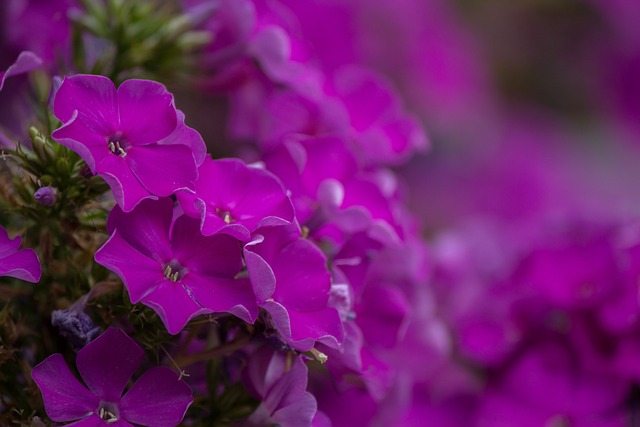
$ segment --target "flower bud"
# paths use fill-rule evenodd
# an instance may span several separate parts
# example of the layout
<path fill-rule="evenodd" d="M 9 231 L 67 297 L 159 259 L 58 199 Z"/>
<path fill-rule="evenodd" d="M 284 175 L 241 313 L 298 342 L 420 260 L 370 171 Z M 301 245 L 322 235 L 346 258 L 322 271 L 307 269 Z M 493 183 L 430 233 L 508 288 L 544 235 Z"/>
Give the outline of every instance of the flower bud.
<path fill-rule="evenodd" d="M 38 189 L 34 194 L 36 201 L 41 205 L 49 207 L 55 204 L 57 200 L 57 191 L 54 187 L 46 186 Z"/>

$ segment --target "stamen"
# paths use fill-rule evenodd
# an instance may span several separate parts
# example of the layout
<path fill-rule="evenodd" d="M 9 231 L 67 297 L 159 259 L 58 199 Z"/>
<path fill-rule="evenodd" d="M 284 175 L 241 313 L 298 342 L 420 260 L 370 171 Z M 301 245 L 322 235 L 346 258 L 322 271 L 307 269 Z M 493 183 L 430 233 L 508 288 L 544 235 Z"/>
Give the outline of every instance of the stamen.
<path fill-rule="evenodd" d="M 118 421 L 117 417 L 114 413 L 110 411 L 105 409 L 104 407 L 100 407 L 98 413 L 99 417 L 104 420 L 108 423 L 113 423 Z"/>
<path fill-rule="evenodd" d="M 178 265 L 171 266 L 171 264 L 169 264 L 164 268 L 163 273 L 165 277 L 165 278 L 173 282 L 177 282 L 181 276 L 181 270 L 183 274 L 184 273 L 183 269 Z"/>
<path fill-rule="evenodd" d="M 124 141 L 121 141 L 122 136 L 119 132 L 117 134 L 111 137 L 108 141 L 108 147 L 109 151 L 113 154 L 115 154 L 121 157 L 125 157 L 127 153 L 126 152 L 122 147 L 120 143 L 124 143 Z"/>
<path fill-rule="evenodd" d="M 225 221 L 225 223 L 230 224 L 235 222 L 234 218 L 232 216 L 230 211 L 219 208 L 216 208 L 215 211 L 217 216 Z"/>

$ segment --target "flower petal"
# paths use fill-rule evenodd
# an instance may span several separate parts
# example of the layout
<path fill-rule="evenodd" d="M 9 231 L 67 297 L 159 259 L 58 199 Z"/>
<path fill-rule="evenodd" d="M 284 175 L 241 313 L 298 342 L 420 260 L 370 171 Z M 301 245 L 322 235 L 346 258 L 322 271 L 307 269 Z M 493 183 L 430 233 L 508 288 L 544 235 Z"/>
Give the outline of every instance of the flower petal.
<path fill-rule="evenodd" d="M 132 172 L 128 164 L 122 157 L 111 155 L 106 157 L 96 166 L 96 172 L 108 183 L 119 206 L 125 212 L 130 212 L 141 200 L 150 198 L 157 201 L 157 197 L 150 193 L 140 182 Z"/>
<path fill-rule="evenodd" d="M 116 229 L 120 231 L 122 237 L 138 252 L 160 262 L 168 262 L 173 257 L 169 240 L 169 234 L 173 213 L 173 202 L 168 198 L 163 198 L 157 201 L 151 200 L 144 200 L 138 204 L 133 212 L 127 213 L 116 207 L 111 211 L 107 224 L 107 229 L 111 233 Z"/>
<path fill-rule="evenodd" d="M 54 104 L 54 115 L 64 123 L 69 122 L 77 109 L 78 116 L 87 127 L 101 135 L 110 135 L 117 131 L 119 124 L 115 86 L 111 80 L 103 76 L 93 75 L 84 75 L 80 74 L 64 78 L 63 82 L 55 95 Z"/>
<path fill-rule="evenodd" d="M 166 367 L 155 367 L 148 371 L 139 378 L 121 400 L 119 405 L 120 417 L 132 423 L 157 427 L 174 427 L 180 423 L 193 400 L 192 392 L 189 386 L 173 371 Z"/>
<path fill-rule="evenodd" d="M 67 147 L 78 154 L 87 164 L 94 174 L 96 171 L 96 166 L 106 158 L 115 156 L 108 150 L 107 136 L 93 129 L 91 123 L 88 123 L 79 116 L 77 111 L 74 111 L 69 121 L 52 133 L 52 138 L 59 143 Z"/>
<path fill-rule="evenodd" d="M 21 239 L 18 235 L 15 239 L 10 239 L 8 234 L 6 230 L 0 225 L 0 258 L 2 258 L 18 251 L 21 243 Z"/>
<path fill-rule="evenodd" d="M 105 427 L 105 425 L 109 427 L 134 427 L 133 425 L 121 419 L 117 421 L 108 423 L 108 424 L 96 414 L 93 415 L 84 419 L 75 422 L 70 424 L 65 425 L 65 427 Z"/>
<path fill-rule="evenodd" d="M 191 149 L 184 145 L 169 145 L 152 144 L 140 147 L 131 147 L 128 151 L 125 159 L 133 174 L 150 193 L 160 196 L 168 196 L 174 194 L 177 190 L 185 188 L 194 189 L 194 183 L 198 176 L 197 166 Z"/>
<path fill-rule="evenodd" d="M 40 389 L 47 414 L 52 420 L 60 422 L 75 420 L 86 416 L 97 409 L 99 404 L 99 399 L 84 386 L 80 382 L 71 372 L 61 354 L 53 354 L 32 369 L 32 377 Z"/>
<path fill-rule="evenodd" d="M 95 253 L 95 261 L 117 274 L 123 282 L 128 292 L 132 303 L 137 303 L 148 294 L 154 290 L 165 278 L 162 269 L 162 265 L 156 261 L 142 254 L 131 246 L 126 240 L 124 240 L 120 231 L 117 229 L 106 243 Z"/>
<path fill-rule="evenodd" d="M 154 310 L 159 316 L 170 334 L 176 334 L 180 332 L 190 319 L 198 315 L 210 312 L 211 311 L 200 306 L 180 283 L 165 280 L 150 293 L 143 298 L 141 302 Z"/>
<path fill-rule="evenodd" d="M 37 255 L 33 249 L 24 249 L 0 259 L 0 276 L 9 276 L 34 283 L 37 283 L 40 279 L 42 272 L 40 262 Z"/>
<path fill-rule="evenodd" d="M 121 84 L 117 91 L 117 99 L 119 110 L 121 129 L 128 142 L 135 146 L 144 145 L 157 142 L 170 135 L 176 128 L 178 122 L 173 97 L 162 84 L 153 81 L 134 79 L 130 79 Z"/>
<path fill-rule="evenodd" d="M 291 324 L 291 338 L 293 341 L 292 346 L 301 351 L 307 351 L 313 346 L 313 342 L 309 346 L 309 338 L 315 341 L 319 341 L 330 347 L 335 348 L 344 341 L 344 329 L 337 310 L 332 307 L 327 307 L 323 309 L 309 312 L 301 312 L 293 310 L 287 310 Z"/>
<path fill-rule="evenodd" d="M 183 280 L 184 285 L 188 288 L 195 299 L 204 307 L 214 312 L 227 312 L 233 314 L 238 317 L 247 322 L 253 324 L 258 314 L 258 309 L 255 296 L 250 283 L 247 279 L 231 279 L 203 276 L 190 273 L 185 276 Z"/>
<path fill-rule="evenodd" d="M 306 239 L 299 239 L 284 247 L 275 259 L 269 261 L 276 278 L 276 288 L 273 297 L 288 308 L 304 311 L 318 310 L 324 308 L 327 304 L 330 291 L 330 275 L 326 266 L 326 259 L 318 247 Z"/>
<path fill-rule="evenodd" d="M 144 353 L 141 347 L 121 330 L 114 328 L 109 328 L 100 336 L 79 351 L 76 362 L 78 370 L 90 390 L 101 400 L 111 402 L 118 402 L 126 386 L 134 372 L 140 365 L 144 357 Z"/>
<path fill-rule="evenodd" d="M 242 249 L 239 242 L 234 238 L 225 234 L 220 234 L 209 236 L 203 236 L 200 231 L 198 220 L 184 215 L 175 221 L 171 235 L 171 242 L 174 255 L 180 261 L 181 265 L 190 271 L 201 276 L 232 278 L 242 269 Z"/>
<path fill-rule="evenodd" d="M 161 145 L 166 145 L 181 144 L 190 148 L 192 152 L 197 165 L 201 165 L 207 157 L 207 150 L 206 145 L 200 134 L 195 130 L 184 124 L 185 115 L 181 111 L 177 110 L 178 124 L 175 130 L 166 138 L 158 142 Z"/>
<path fill-rule="evenodd" d="M 15 62 L 10 66 L 4 72 L 0 72 L 0 91 L 1 91 L 7 78 L 28 72 L 41 66 L 42 64 L 42 59 L 32 52 L 28 51 L 22 51 L 19 55 Z"/>

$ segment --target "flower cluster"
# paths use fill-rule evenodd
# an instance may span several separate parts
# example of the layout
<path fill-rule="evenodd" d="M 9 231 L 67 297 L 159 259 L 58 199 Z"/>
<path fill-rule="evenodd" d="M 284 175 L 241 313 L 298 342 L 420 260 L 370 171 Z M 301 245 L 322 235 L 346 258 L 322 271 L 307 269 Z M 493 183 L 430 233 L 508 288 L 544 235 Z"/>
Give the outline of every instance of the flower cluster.
<path fill-rule="evenodd" d="M 0 255 L 0 425 L 337 427 L 358 426 L 620 426 L 632 424 L 638 409 L 640 230 L 636 148 L 611 141 L 637 138 L 638 38 L 633 26 L 640 9 L 622 2 L 593 0 L 582 6 L 508 5 L 484 37 L 499 40 L 496 50 L 473 50 L 476 42 L 460 24 L 457 8 L 497 10 L 436 0 L 326 2 L 317 0 L 142 0 L 6 0 L 0 8 Z M 570 36 L 571 42 L 540 53 L 528 40 L 535 27 Z M 578 21 L 616 31 L 585 34 L 574 21 L 561 29 L 540 24 L 540 16 L 558 18 L 581 10 Z M 564 111 L 573 122 L 549 118 L 533 101 Z M 574 129 L 590 122 L 589 145 Z M 520 53 L 533 51 L 550 72 Z M 431 142 L 421 127 L 424 120 L 433 129 Z M 574 91 L 583 94 L 580 102 L 565 102 Z"/>
<path fill-rule="evenodd" d="M 47 272 L 32 296 L 49 294 L 53 328 L 46 334 L 67 339 L 85 386 L 68 371 L 62 355 L 56 353 L 35 366 L 29 374 L 41 391 L 45 412 L 52 421 L 103 424 L 177 425 L 191 402 L 185 380 L 195 389 L 198 403 L 186 416 L 190 423 L 203 417 L 214 422 L 243 421 L 252 425 L 300 426 L 330 422 L 310 391 L 308 363 L 324 364 L 317 380 L 359 390 L 379 402 L 391 393 L 392 380 L 404 352 L 400 345 L 410 328 L 429 330 L 432 317 L 424 312 L 425 251 L 403 200 L 395 174 L 391 169 L 428 145 L 417 120 L 405 111 L 389 83 L 371 70 L 354 66 L 326 74 L 309 58 L 302 57 L 283 5 L 249 1 L 184 1 L 181 34 L 201 39 L 194 87 L 209 96 L 228 99 L 228 136 L 222 141 L 207 141 L 193 128 L 165 85 L 145 78 L 156 68 L 125 61 L 124 45 L 136 49 L 137 32 L 111 39 L 100 19 L 140 20 L 142 26 L 164 18 L 150 10 L 110 0 L 104 6 L 55 2 L 64 17 L 50 45 L 29 38 L 16 45 L 35 51 L 22 54 L 2 78 L 30 71 L 38 65 L 49 71 L 36 75 L 45 85 L 47 72 L 55 73 L 46 96 L 43 127 L 30 130 L 31 146 L 12 143 L 18 165 L 33 175 L 17 205 L 29 214 L 28 233 L 42 233 L 62 246 L 42 248 Z M 131 336 L 181 372 L 181 380 L 166 368 L 152 368 L 127 389 L 127 385 L 143 355 Z M 88 48 L 114 42 L 117 55 L 87 56 Z M 430 349 L 433 338 L 427 335 L 410 344 Z M 32 2 L 32 17 L 50 7 Z M 239 157 L 219 158 L 224 145 Z M 63 62 L 82 55 L 83 66 Z"/>

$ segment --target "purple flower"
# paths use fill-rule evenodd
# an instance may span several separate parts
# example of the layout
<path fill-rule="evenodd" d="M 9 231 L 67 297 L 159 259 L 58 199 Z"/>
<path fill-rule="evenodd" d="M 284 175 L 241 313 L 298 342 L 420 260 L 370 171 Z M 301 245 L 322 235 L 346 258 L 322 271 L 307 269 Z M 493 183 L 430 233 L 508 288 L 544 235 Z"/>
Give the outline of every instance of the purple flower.
<path fill-rule="evenodd" d="M 276 424 L 282 427 L 299 427 L 310 426 L 316 412 L 317 404 L 312 394 L 306 391 L 308 376 L 308 370 L 301 356 L 296 357 L 292 362 L 288 362 L 288 356 L 282 353 L 274 352 L 267 347 L 263 347 L 251 355 L 245 371 L 245 382 L 250 393 L 261 400 L 260 404 L 247 421 L 249 426 L 260 426 Z"/>
<path fill-rule="evenodd" d="M 183 124 L 183 117 L 175 109 L 173 97 L 161 83 L 143 80 L 128 80 L 121 84 L 117 91 L 113 83 L 105 77 L 89 75 L 77 75 L 65 78 L 54 99 L 54 114 L 63 122 L 63 126 L 51 134 L 54 139 L 77 153 L 85 160 L 91 171 L 103 177 L 111 187 L 118 205 L 126 212 L 131 211 L 141 200 L 171 195 L 177 190 L 186 188 L 193 189 L 197 175 L 197 161 L 203 161 L 204 142 L 198 135 Z"/>
<path fill-rule="evenodd" d="M 119 329 L 109 328 L 106 332 L 83 348 L 77 355 L 76 364 L 84 383 L 83 385 L 71 372 L 61 354 L 53 354 L 32 369 L 32 377 L 40 389 L 47 414 L 55 422 L 66 422 L 79 420 L 71 425 L 78 426 L 131 426 L 131 423 L 138 425 L 158 427 L 172 427 L 180 423 L 193 399 L 191 390 L 187 384 L 180 380 L 177 374 L 167 367 L 154 367 L 144 374 L 122 395 L 131 377 L 143 360 L 144 352 L 138 344 Z"/>
<path fill-rule="evenodd" d="M 245 246 L 244 255 L 249 275 L 260 307 L 266 310 L 283 340 L 297 350 L 304 351 L 310 350 L 316 341 L 335 347 L 344 340 L 344 330 L 337 309 L 328 306 L 331 284 L 330 275 L 326 266 L 326 259 L 318 247 L 306 239 L 300 238 L 299 229 L 294 226 L 278 226 L 258 229 L 254 240 Z"/>
<path fill-rule="evenodd" d="M 200 314 L 216 312 L 229 312 L 252 324 L 257 316 L 256 299 L 247 278 L 235 278 L 243 267 L 241 245 L 235 238 L 225 234 L 206 236 L 201 235 L 199 220 L 183 215 L 173 219 L 173 204 L 170 199 L 164 198 L 158 201 L 143 201 L 131 213 L 125 213 L 116 206 L 110 215 L 107 228 L 112 233 L 110 238 L 95 256 L 96 262 L 115 272 L 122 280 L 129 293 L 132 303 L 142 302 L 156 311 L 171 334 L 179 333 L 190 319 Z"/>
<path fill-rule="evenodd" d="M 8 276 L 35 283 L 39 282 L 42 272 L 40 262 L 37 255 L 33 249 L 27 249 L 19 250 L 21 240 L 19 236 L 14 239 L 10 239 L 5 229 L 0 225 L 0 276 Z"/>
<path fill-rule="evenodd" d="M 378 165 L 397 164 L 406 160 L 414 151 L 427 149 L 428 143 L 426 136 L 415 118 L 403 111 L 395 94 L 381 77 L 372 72 L 355 67 L 345 67 L 337 76 L 335 83 L 335 89 L 349 112 L 355 140 L 358 145 L 357 150 L 363 162 L 369 165 Z"/>
<path fill-rule="evenodd" d="M 572 353 L 562 346 L 549 343 L 530 350 L 508 371 L 506 376 L 499 386 L 488 390 L 479 414 L 477 418 L 479 426 L 530 427 L 546 425 L 562 425 L 622 427 L 627 424 L 623 410 L 625 398 L 629 388 L 629 382 L 608 374 L 589 371 L 583 368 Z"/>
<path fill-rule="evenodd" d="M 87 294 L 80 299 L 68 308 L 60 310 L 54 310 L 51 314 L 51 323 L 59 329 L 61 335 L 69 342 L 74 351 L 78 351 L 88 344 L 103 332 L 102 330 L 94 324 L 92 320 L 84 311 L 86 305 L 90 294 Z"/>
<path fill-rule="evenodd" d="M 33 52 L 25 51 L 21 52 L 15 62 L 4 71 L 0 72 L 0 92 L 4 86 L 5 80 L 10 77 L 28 72 L 41 66 L 43 61 Z"/>
<path fill-rule="evenodd" d="M 294 218 L 293 206 L 282 185 L 276 177 L 264 170 L 248 166 L 238 159 L 209 160 L 199 167 L 199 177 L 196 183 L 195 194 L 188 192 L 177 193 L 181 206 L 188 215 L 202 217 L 202 234 L 210 235 L 220 231 L 246 241 L 250 240 L 250 233 L 260 226 L 290 224 Z"/>
<path fill-rule="evenodd" d="M 40 188 L 34 193 L 34 197 L 39 204 L 49 207 L 55 204 L 57 200 L 57 191 L 54 187 L 46 186 Z"/>

